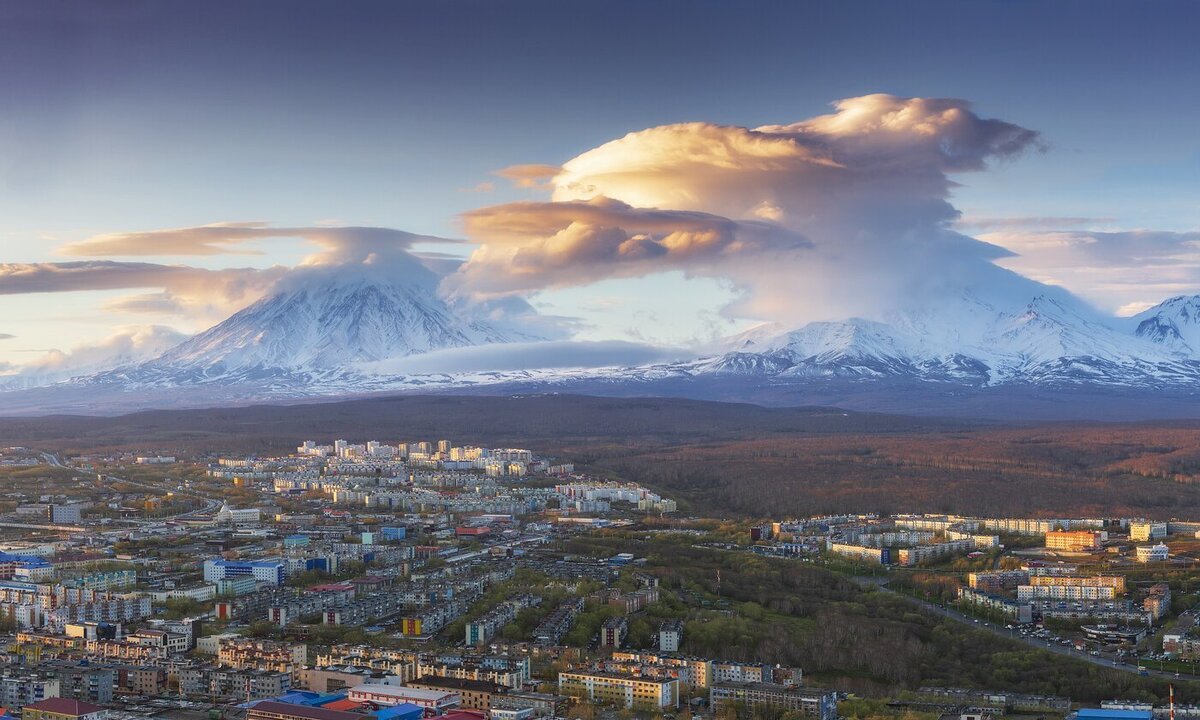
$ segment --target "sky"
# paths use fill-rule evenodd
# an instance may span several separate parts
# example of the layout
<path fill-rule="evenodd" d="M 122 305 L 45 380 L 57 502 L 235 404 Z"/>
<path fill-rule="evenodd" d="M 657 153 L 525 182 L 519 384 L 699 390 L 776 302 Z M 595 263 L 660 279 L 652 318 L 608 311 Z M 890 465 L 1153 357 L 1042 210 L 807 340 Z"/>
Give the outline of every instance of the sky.
<path fill-rule="evenodd" d="M 380 243 L 417 252 L 447 272 L 443 292 L 475 300 L 521 298 L 546 315 L 567 318 L 573 338 L 698 347 L 766 320 L 790 324 L 879 312 L 913 294 L 937 298 L 926 279 L 930 267 L 961 285 L 1017 296 L 1041 282 L 1063 287 L 1103 313 L 1128 315 L 1174 294 L 1200 292 L 1200 101 L 1196 3 L 1082 2 L 459 2 L 0 2 L 0 368 L 58 361 L 73 349 L 120 346 L 130 353 L 175 342 L 253 301 L 300 263 L 360 262 Z"/>

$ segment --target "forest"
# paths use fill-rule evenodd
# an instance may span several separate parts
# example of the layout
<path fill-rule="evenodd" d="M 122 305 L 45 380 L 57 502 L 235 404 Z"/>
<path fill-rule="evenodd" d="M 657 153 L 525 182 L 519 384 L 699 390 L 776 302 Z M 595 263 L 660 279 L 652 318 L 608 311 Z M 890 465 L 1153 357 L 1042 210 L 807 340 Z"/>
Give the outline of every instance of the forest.
<path fill-rule="evenodd" d="M 660 398 L 610 398 L 564 395 L 518 395 L 504 397 L 402 396 L 299 405 L 142 412 L 118 417 L 0 418 L 0 446 L 22 445 L 69 454 L 109 450 L 155 452 L 203 462 L 215 454 L 262 455 L 289 453 L 302 439 L 377 439 L 388 443 L 448 438 L 459 444 L 489 447 L 525 447 L 594 474 L 642 482 L 680 501 L 681 512 L 727 517 L 775 517 L 851 511 L 899 511 L 1046 516 L 1107 515 L 1200 518 L 1200 422 L 1008 424 L 864 413 L 817 407 L 770 408 L 747 404 Z"/>
<path fill-rule="evenodd" d="M 612 531 L 571 540 L 567 551 L 606 557 L 616 552 L 629 552 L 648 560 L 642 571 L 658 576 L 663 594 L 673 593 L 684 603 L 686 616 L 682 653 L 708 657 L 775 663 L 803 668 L 806 681 L 866 696 L 896 696 L 923 686 L 961 687 L 1064 696 L 1088 703 L 1118 697 L 1162 702 L 1167 696 L 1167 682 L 1064 658 L 926 612 L 892 593 L 866 590 L 847 576 L 807 563 L 693 546 L 687 536 Z M 1178 702 L 1200 701 L 1200 683 L 1176 682 L 1175 693 Z"/>

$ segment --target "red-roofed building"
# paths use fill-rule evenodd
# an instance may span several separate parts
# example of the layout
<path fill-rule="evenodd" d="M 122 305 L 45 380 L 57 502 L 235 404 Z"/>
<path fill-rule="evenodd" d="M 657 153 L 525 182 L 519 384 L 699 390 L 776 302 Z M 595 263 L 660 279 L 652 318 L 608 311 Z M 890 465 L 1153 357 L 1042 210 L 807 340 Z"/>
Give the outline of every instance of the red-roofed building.
<path fill-rule="evenodd" d="M 492 530 L 488 527 L 482 526 L 476 527 L 464 526 L 456 527 L 456 535 L 459 537 L 480 537 L 489 534 Z"/>
<path fill-rule="evenodd" d="M 106 709 L 100 706 L 83 701 L 64 698 L 51 698 L 35 703 L 24 706 L 21 712 L 22 720 L 104 720 L 108 714 Z"/>

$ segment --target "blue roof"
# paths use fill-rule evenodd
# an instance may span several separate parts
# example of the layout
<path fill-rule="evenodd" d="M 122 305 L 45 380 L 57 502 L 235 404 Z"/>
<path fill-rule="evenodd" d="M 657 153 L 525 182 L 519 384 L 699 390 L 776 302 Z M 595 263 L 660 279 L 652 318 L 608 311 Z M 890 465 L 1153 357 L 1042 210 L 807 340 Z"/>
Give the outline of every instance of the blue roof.
<path fill-rule="evenodd" d="M 298 690 L 294 690 L 272 699 L 276 700 L 275 701 L 294 704 L 307 705 L 312 701 L 318 699 L 320 695 L 314 692 Z"/>
<path fill-rule="evenodd" d="M 423 716 L 424 710 L 422 707 L 411 703 L 403 703 L 395 706 L 382 708 L 372 714 L 379 720 L 398 720 L 411 717 L 419 718 Z"/>
<path fill-rule="evenodd" d="M 1152 710 L 1129 710 L 1094 708 L 1082 708 L 1077 713 L 1078 720 L 1086 720 L 1090 719 L 1101 720 L 1151 720 L 1153 716 Z"/>
<path fill-rule="evenodd" d="M 28 556 L 16 555 L 0 552 L 0 562 L 15 562 L 20 563 L 28 567 L 43 567 L 52 565 L 48 561 L 43 558 L 35 556 Z"/>
<path fill-rule="evenodd" d="M 338 692 L 326 693 L 311 701 L 310 705 L 315 706 L 321 706 L 347 699 L 348 695 L 347 691 L 340 691 Z"/>

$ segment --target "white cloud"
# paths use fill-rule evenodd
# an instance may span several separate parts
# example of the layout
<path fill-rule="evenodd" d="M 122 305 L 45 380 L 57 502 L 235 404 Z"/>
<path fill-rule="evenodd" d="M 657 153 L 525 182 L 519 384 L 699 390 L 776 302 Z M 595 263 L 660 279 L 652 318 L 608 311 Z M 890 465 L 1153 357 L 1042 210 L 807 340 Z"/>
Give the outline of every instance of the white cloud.
<path fill-rule="evenodd" d="M 189 337 L 169 327 L 157 325 L 118 327 L 111 336 L 97 342 L 80 344 L 64 349 L 52 349 L 29 363 L 8 366 L 8 375 L 0 378 L 0 385 L 11 387 L 45 384 L 152 359 Z"/>
<path fill-rule="evenodd" d="M 1006 248 L 1014 254 L 999 261 L 1003 265 L 1031 278 L 1066 287 L 1098 306 L 1121 315 L 1134 314 L 1171 296 L 1193 293 L 1200 287 L 1200 232 L 1175 232 L 1140 230 L 1105 232 L 1089 230 L 999 230 L 979 236 L 984 240 Z"/>
<path fill-rule="evenodd" d="M 388 253 L 407 250 L 416 242 L 452 243 L 449 239 L 418 235 L 390 228 L 351 226 L 336 227 L 321 225 L 301 227 L 273 227 L 264 222 L 221 222 L 201 226 L 101 234 L 62 246 L 59 251 L 64 255 L 91 257 L 174 256 L 201 256 L 225 254 L 259 254 L 257 250 L 244 247 L 248 243 L 269 239 L 296 238 L 323 248 L 327 263 L 354 256 L 360 259 L 370 253 Z"/>
<path fill-rule="evenodd" d="M 222 318 L 259 298 L 273 284 L 286 274 L 287 268 L 277 267 L 264 269 L 236 268 L 213 270 L 182 265 L 166 265 L 154 263 L 90 260 L 59 263 L 0 263 L 0 295 L 132 289 L 156 289 L 156 293 L 135 296 L 112 302 L 107 306 L 110 310 L 171 312 L 179 316 L 209 320 Z"/>
<path fill-rule="evenodd" d="M 465 214 L 466 235 L 482 245 L 447 283 L 457 292 L 529 291 L 590 283 L 606 277 L 634 277 L 674 269 L 731 280 L 743 294 L 727 311 L 731 317 L 789 322 L 876 315 L 916 297 L 934 298 L 971 288 L 986 296 L 1029 299 L 1043 288 L 993 264 L 1009 252 L 953 231 L 958 212 L 949 202 L 953 174 L 984 170 L 990 161 L 1005 160 L 1040 146 L 1037 133 L 1013 124 L 976 115 L 965 101 L 872 95 L 835 102 L 835 113 L 788 124 L 753 128 L 697 123 L 669 125 L 634 132 L 572 158 L 551 176 L 552 203 L 513 203 Z M 683 249 L 704 248 L 707 252 L 667 252 L 635 244 L 635 237 L 686 236 Z M 638 224 L 648 216 L 658 219 L 652 230 Z"/>
<path fill-rule="evenodd" d="M 643 344 L 618 341 L 586 342 L 576 341 L 551 341 L 531 343 L 513 343 L 436 351 L 429 353 L 385 360 L 363 365 L 361 369 L 370 373 L 409 375 L 452 374 L 550 369 L 563 369 L 613 367 L 632 367 L 649 363 L 673 361 L 690 357 L 690 351 L 657 347 Z"/>

